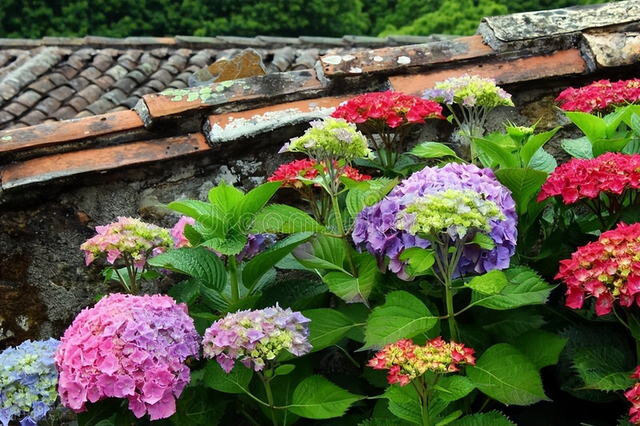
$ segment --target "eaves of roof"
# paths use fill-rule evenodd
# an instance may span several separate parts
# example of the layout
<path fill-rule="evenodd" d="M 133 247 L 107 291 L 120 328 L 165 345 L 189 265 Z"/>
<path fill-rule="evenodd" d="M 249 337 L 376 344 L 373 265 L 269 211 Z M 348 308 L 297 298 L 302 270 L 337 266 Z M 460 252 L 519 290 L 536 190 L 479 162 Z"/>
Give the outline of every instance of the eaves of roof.
<path fill-rule="evenodd" d="M 476 36 L 428 39 L 404 38 L 371 39 L 346 36 L 340 39 L 259 37 L 248 39 L 234 37 L 198 38 L 192 37 L 107 39 L 89 36 L 83 39 L 0 40 L 0 60 L 13 55 L 13 63 L 0 68 L 0 121 L 15 127 L 0 132 L 0 203 L 24 189 L 96 173 L 191 156 L 201 156 L 223 144 L 232 143 L 322 116 L 353 94 L 388 89 L 417 94 L 433 86 L 433 82 L 466 73 L 495 78 L 498 84 L 539 84 L 548 79 L 607 75 L 605 71 L 635 67 L 640 63 L 640 2 L 630 0 L 606 4 L 483 18 Z M 187 88 L 188 75 L 245 46 L 260 50 L 270 72 L 266 75 Z"/>

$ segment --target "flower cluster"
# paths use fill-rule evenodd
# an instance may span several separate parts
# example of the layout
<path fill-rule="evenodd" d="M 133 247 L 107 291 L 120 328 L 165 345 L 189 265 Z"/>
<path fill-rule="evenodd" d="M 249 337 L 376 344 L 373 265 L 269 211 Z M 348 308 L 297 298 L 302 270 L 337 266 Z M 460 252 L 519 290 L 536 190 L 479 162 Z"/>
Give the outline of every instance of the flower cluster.
<path fill-rule="evenodd" d="M 632 79 L 630 80 L 622 80 L 613 83 L 608 80 L 602 80 L 594 82 L 586 86 L 579 88 L 570 87 L 561 92 L 555 100 L 560 106 L 562 110 L 566 111 L 590 113 L 601 111 L 606 111 L 616 106 L 622 106 L 631 103 L 637 103 L 640 99 L 640 79 Z"/>
<path fill-rule="evenodd" d="M 429 167 L 415 173 L 403 181 L 382 200 L 374 205 L 363 209 L 356 219 L 355 228 L 352 235 L 354 242 L 359 246 L 363 246 L 377 257 L 382 270 L 385 258 L 389 258 L 389 269 L 405 280 L 411 278 L 405 271 L 405 263 L 398 258 L 406 248 L 415 247 L 425 248 L 431 245 L 429 241 L 398 228 L 400 213 L 425 195 L 442 193 L 450 189 L 475 192 L 485 199 L 495 204 L 501 212 L 500 217 L 493 216 L 489 218 L 490 230 L 488 234 L 496 245 L 492 250 L 482 249 L 474 244 L 467 244 L 457 268 L 457 275 L 473 271 L 482 273 L 495 269 L 503 269 L 509 267 L 509 259 L 515 252 L 517 236 L 515 203 L 509 190 L 498 182 L 490 169 L 482 169 L 470 164 L 449 163 L 441 168 Z"/>
<path fill-rule="evenodd" d="M 310 184 L 304 180 L 314 180 L 318 175 L 319 170 L 316 161 L 309 159 L 303 159 L 299 160 L 295 160 L 289 163 L 283 164 L 267 179 L 268 182 L 283 181 L 283 187 L 291 187 L 295 189 L 301 189 Z M 363 181 L 372 179 L 370 175 L 362 174 L 356 169 L 347 165 L 343 171 L 343 176 L 356 181 Z M 326 165 L 322 167 L 326 170 Z"/>
<path fill-rule="evenodd" d="M 139 296 L 112 294 L 100 300 L 94 307 L 83 310 L 65 332 L 55 356 L 56 363 L 60 372 L 59 391 L 63 404 L 77 412 L 85 411 L 87 402 L 94 402 L 107 398 L 126 398 L 129 402 L 129 408 L 138 419 L 148 412 L 151 420 L 169 417 L 176 411 L 176 400 L 190 380 L 190 370 L 185 364 L 186 357 L 198 355 L 200 339 L 184 304 L 176 304 L 172 298 L 163 295 Z"/>
<path fill-rule="evenodd" d="M 0 423 L 4 426 L 8 426 L 12 420 L 20 420 L 21 426 L 36 426 L 39 420 L 43 420 L 56 401 L 57 395 L 58 372 L 55 366 L 54 355 L 60 341 L 53 339 L 45 341 L 26 341 L 17 347 L 9 347 L 0 354 Z"/>
<path fill-rule="evenodd" d="M 640 382 L 636 382 L 635 385 L 624 394 L 628 401 L 631 402 L 632 406 L 629 411 L 629 422 L 636 425 L 640 424 Z M 635 372 L 629 378 L 636 379 L 640 379 L 640 366 L 637 366 Z"/>
<path fill-rule="evenodd" d="M 552 172 L 543 185 L 538 196 L 538 202 L 542 201 L 549 197 L 560 195 L 565 204 L 572 204 L 582 199 L 597 199 L 602 193 L 611 194 L 620 194 L 629 189 L 640 189 L 640 155 L 607 152 L 593 159 L 585 159 L 575 158 L 559 166 Z"/>
<path fill-rule="evenodd" d="M 106 260 L 112 265 L 123 255 L 131 257 L 136 268 L 143 269 L 147 258 L 164 251 L 174 245 L 169 230 L 151 224 L 145 223 L 138 219 L 127 217 L 119 217 L 116 222 L 103 226 L 96 226 L 97 235 L 88 240 L 80 246 L 85 253 L 86 262 L 88 266 L 95 258 L 106 253 Z"/>
<path fill-rule="evenodd" d="M 597 241 L 588 244 L 577 249 L 570 259 L 560 261 L 560 269 L 555 279 L 562 279 L 567 285 L 567 296 L 566 305 L 573 309 L 580 309 L 583 305 L 586 294 L 596 298 L 596 315 L 605 315 L 611 312 L 613 303 L 617 298 L 621 306 L 630 307 L 634 302 L 640 306 L 640 223 L 629 225 L 621 223 L 614 229 L 602 233 Z"/>
<path fill-rule="evenodd" d="M 491 229 L 490 220 L 502 221 L 506 218 L 494 202 L 482 198 L 481 194 L 471 190 L 446 189 L 446 191 L 425 195 L 417 199 L 399 214 L 398 229 L 407 231 L 414 236 L 422 234 L 426 237 L 437 237 L 441 234 L 447 234 L 449 238 L 456 240 L 463 239 L 478 231 L 489 233 Z"/>
<path fill-rule="evenodd" d="M 277 306 L 253 311 L 247 310 L 229 314 L 218 320 L 205 331 L 203 342 L 203 352 L 205 357 L 216 358 L 221 367 L 228 373 L 232 370 L 236 359 L 240 359 L 246 367 L 250 368 L 252 364 L 255 371 L 263 370 L 268 361 L 273 361 L 282 350 L 286 350 L 297 357 L 310 352 L 308 319 L 299 312 L 293 312 L 289 307 L 285 310 Z"/>
<path fill-rule="evenodd" d="M 280 152 L 301 152 L 306 154 L 317 162 L 332 161 L 340 159 L 350 162 L 357 158 L 372 158 L 372 153 L 368 146 L 366 137 L 356 129 L 355 125 L 348 123 L 343 119 L 327 118 L 323 120 L 316 120 L 311 122 L 311 128 L 307 129 L 303 136 L 291 139 L 290 143 L 285 144 Z"/>
<path fill-rule="evenodd" d="M 464 364 L 475 365 L 474 350 L 454 341 L 447 343 L 440 336 L 429 341 L 423 346 L 416 345 L 409 339 L 404 339 L 392 344 L 388 344 L 369 361 L 368 366 L 377 369 L 389 369 L 387 377 L 389 384 L 399 383 L 403 387 L 416 378 L 428 371 L 436 373 L 447 373 L 459 371 L 459 366 Z"/>
<path fill-rule="evenodd" d="M 495 84 L 495 80 L 488 78 L 482 78 L 476 75 L 471 76 L 465 75 L 460 77 L 453 77 L 441 82 L 436 82 L 433 89 L 426 90 L 423 95 L 424 98 L 447 104 L 458 104 L 466 108 L 477 107 L 493 108 L 499 106 L 514 106 L 511 99 L 511 95 Z"/>
<path fill-rule="evenodd" d="M 412 123 L 425 123 L 425 119 L 434 118 L 443 119 L 441 106 L 436 102 L 423 99 L 419 97 L 391 91 L 367 93 L 355 97 L 342 104 L 330 115 L 335 118 L 341 118 L 351 123 L 379 123 L 393 128 Z"/>

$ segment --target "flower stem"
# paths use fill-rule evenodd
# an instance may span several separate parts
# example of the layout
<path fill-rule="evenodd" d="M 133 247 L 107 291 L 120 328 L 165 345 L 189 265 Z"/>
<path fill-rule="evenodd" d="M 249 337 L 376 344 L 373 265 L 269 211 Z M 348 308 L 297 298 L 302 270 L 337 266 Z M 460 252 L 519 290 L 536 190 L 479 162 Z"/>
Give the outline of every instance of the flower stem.
<path fill-rule="evenodd" d="M 258 371 L 257 374 L 260 378 L 264 385 L 267 397 L 267 399 L 271 412 L 271 417 L 273 426 L 278 426 L 277 419 L 275 415 L 275 407 L 273 395 L 270 385 L 270 379 Z"/>
<path fill-rule="evenodd" d="M 230 280 L 231 290 L 232 302 L 236 302 L 240 300 L 239 293 L 239 287 L 237 265 L 235 255 L 229 255 L 228 258 L 228 264 Z"/>
<path fill-rule="evenodd" d="M 338 228 L 338 232 L 342 240 L 345 247 L 345 252 L 350 269 L 351 274 L 355 277 L 357 277 L 357 270 L 351 252 L 351 247 L 347 238 L 345 231 L 339 206 L 337 196 L 333 194 L 330 194 L 331 199 L 331 203 L 333 207 L 336 223 Z"/>

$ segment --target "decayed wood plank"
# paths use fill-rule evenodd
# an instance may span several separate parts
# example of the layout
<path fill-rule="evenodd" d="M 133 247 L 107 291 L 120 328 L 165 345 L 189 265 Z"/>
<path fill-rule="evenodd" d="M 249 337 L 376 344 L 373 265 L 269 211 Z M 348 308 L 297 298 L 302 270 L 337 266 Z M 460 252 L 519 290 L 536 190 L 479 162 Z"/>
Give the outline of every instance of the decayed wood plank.
<path fill-rule="evenodd" d="M 375 73 L 391 74 L 402 68 L 421 67 L 483 57 L 490 57 L 496 53 L 488 46 L 484 45 L 480 35 L 466 37 L 462 37 L 451 40 L 423 44 L 367 50 L 343 55 L 329 55 L 319 58 L 325 78 L 331 78 L 342 75 L 359 75 Z"/>
<path fill-rule="evenodd" d="M 103 136 L 114 133 L 141 131 L 145 130 L 142 120 L 134 111 L 121 111 L 108 114 L 86 118 L 41 124 L 34 126 L 0 132 L 0 153 L 18 152 L 36 148 L 42 148 L 57 145 L 63 145 L 67 143 L 82 140 Z"/>
<path fill-rule="evenodd" d="M 43 183 L 77 175 L 101 172 L 150 163 L 185 156 L 210 149 L 206 143 L 202 134 L 198 133 L 184 136 L 159 139 L 114 146 L 71 152 L 27 160 L 5 166 L 0 172 L 1 187 L 4 191 L 14 190 L 38 183 Z"/>
<path fill-rule="evenodd" d="M 497 84 L 505 84 L 523 82 L 558 76 L 580 74 L 587 71 L 587 65 L 577 49 L 571 49 L 548 55 L 531 57 L 493 63 L 471 64 L 463 64 L 457 67 L 444 70 L 435 70 L 431 72 L 425 72 L 419 75 L 413 75 L 393 76 L 389 78 L 394 90 L 410 94 L 421 95 L 424 90 L 433 88 L 435 82 L 442 81 L 448 78 L 461 76 L 466 74 L 495 79 Z"/>

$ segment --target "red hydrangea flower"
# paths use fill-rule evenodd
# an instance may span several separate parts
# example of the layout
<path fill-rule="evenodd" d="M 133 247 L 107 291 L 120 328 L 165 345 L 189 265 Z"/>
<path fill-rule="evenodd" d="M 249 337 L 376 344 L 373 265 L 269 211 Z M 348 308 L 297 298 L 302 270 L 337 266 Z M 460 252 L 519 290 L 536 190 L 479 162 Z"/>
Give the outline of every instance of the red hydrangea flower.
<path fill-rule="evenodd" d="M 395 128 L 408 123 L 425 123 L 425 119 L 432 118 L 438 118 L 443 119 L 441 105 L 434 101 L 426 100 L 416 96 L 391 91 L 366 93 L 353 98 L 339 106 L 331 116 L 335 118 L 342 118 L 351 123 L 364 123 L 368 121 L 376 121 L 384 123 L 390 127 Z"/>
<path fill-rule="evenodd" d="M 636 425 L 640 424 L 640 382 L 637 382 L 632 388 L 625 392 L 625 396 L 629 402 L 631 402 L 632 406 L 629 411 L 629 415 L 630 417 L 629 422 Z M 640 366 L 638 366 L 635 371 L 630 377 L 634 379 L 640 379 Z"/>
<path fill-rule="evenodd" d="M 634 190 L 640 188 L 640 155 L 608 152 L 593 159 L 583 159 L 575 158 L 561 165 L 554 170 L 543 185 L 538 196 L 538 203 L 552 196 L 560 195 L 565 204 L 572 204 L 582 199 L 596 199 L 603 193 L 610 195 L 619 195 L 630 189 Z"/>
<path fill-rule="evenodd" d="M 312 180 L 318 176 L 318 170 L 315 161 L 307 159 L 293 161 L 289 163 L 281 165 L 267 180 L 268 182 L 279 181 L 283 181 L 283 187 L 290 187 L 299 189 L 309 184 L 299 179 L 302 178 Z M 372 176 L 362 174 L 356 169 L 348 165 L 344 167 L 343 176 L 347 177 L 353 180 L 359 181 L 370 180 Z"/>
<path fill-rule="evenodd" d="M 459 372 L 459 365 L 466 364 L 475 365 L 474 350 L 454 341 L 447 343 L 440 336 L 421 346 L 414 344 L 411 339 L 402 339 L 395 343 L 388 344 L 369 361 L 368 366 L 377 369 L 389 369 L 387 377 L 389 384 L 399 383 L 403 387 L 427 371 L 439 373 Z"/>
<path fill-rule="evenodd" d="M 595 111 L 605 111 L 610 108 L 616 106 L 621 106 L 630 103 L 637 103 L 640 99 L 640 79 L 631 79 L 612 83 L 608 80 L 601 80 L 577 89 L 572 87 L 566 89 L 554 100 L 559 103 L 561 109 L 565 111 L 575 111 L 587 113 L 591 113 Z"/>
<path fill-rule="evenodd" d="M 582 308 L 586 296 L 592 296 L 596 298 L 596 315 L 605 315 L 611 312 L 613 303 L 617 299 L 621 306 L 628 307 L 635 303 L 640 306 L 640 223 L 629 225 L 621 223 L 615 229 L 602 233 L 598 240 L 581 247 L 568 259 L 560 261 L 560 267 L 559 272 L 555 278 L 563 280 L 567 286 L 567 296 L 566 305 L 574 310 Z"/>

